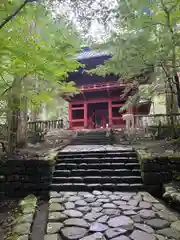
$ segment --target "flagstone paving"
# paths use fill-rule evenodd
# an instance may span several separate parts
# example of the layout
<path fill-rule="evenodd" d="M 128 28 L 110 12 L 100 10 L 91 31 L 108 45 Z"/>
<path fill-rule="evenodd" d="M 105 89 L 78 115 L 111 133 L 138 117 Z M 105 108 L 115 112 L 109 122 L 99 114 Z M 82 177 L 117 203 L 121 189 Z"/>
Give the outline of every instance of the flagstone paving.
<path fill-rule="evenodd" d="M 78 240 L 76 239 L 85 240 L 105 240 L 109 239 L 114 240 L 180 240 L 180 217 L 177 213 L 173 212 L 167 208 L 156 199 L 146 192 L 123 192 L 95 191 L 91 193 L 87 192 L 51 192 L 50 200 L 49 215 L 47 226 L 47 233 L 44 240 Z"/>

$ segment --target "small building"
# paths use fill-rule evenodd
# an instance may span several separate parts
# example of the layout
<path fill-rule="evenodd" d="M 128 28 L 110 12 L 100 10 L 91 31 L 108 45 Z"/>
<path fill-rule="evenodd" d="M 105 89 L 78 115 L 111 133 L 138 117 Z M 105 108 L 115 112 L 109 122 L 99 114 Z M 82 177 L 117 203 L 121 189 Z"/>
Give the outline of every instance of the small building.
<path fill-rule="evenodd" d="M 63 97 L 69 102 L 68 107 L 68 113 L 69 123 L 70 129 L 88 129 L 101 128 L 112 127 L 117 128 L 126 125 L 121 116 L 126 112 L 134 114 L 149 114 L 150 104 L 146 102 L 132 109 L 127 109 L 124 113 L 119 111 L 121 107 L 125 104 L 129 95 L 133 95 L 138 89 L 136 85 L 130 84 L 123 81 L 120 76 L 110 75 L 103 77 L 95 75 L 88 74 L 85 70 L 91 70 L 102 64 L 112 56 L 106 52 L 91 51 L 87 48 L 85 48 L 84 51 L 77 56 L 77 60 L 84 65 L 84 66 L 69 75 L 69 81 L 74 81 L 81 92 L 71 97 Z"/>

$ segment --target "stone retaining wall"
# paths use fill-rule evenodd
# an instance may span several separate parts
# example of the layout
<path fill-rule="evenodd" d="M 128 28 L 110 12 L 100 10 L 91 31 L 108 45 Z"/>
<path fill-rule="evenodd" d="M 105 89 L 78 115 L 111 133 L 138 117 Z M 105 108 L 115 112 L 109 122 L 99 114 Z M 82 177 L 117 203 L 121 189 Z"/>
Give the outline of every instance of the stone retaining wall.
<path fill-rule="evenodd" d="M 47 191 L 49 187 L 51 181 L 52 171 L 52 164 L 50 161 L 40 160 L 8 160 L 4 162 L 0 162 L 0 194 L 3 196 L 22 196 L 27 194 L 28 193 Z"/>
<path fill-rule="evenodd" d="M 42 159 L 18 160 L 0 160 L 0 197 L 16 197 L 25 196 L 30 193 L 41 194 L 41 193 L 49 191 L 50 184 L 51 182 L 53 169 L 56 161 L 56 156 L 58 152 L 68 145 L 71 141 L 71 137 L 69 137 L 67 142 L 56 148 L 53 148 L 46 153 Z"/>
<path fill-rule="evenodd" d="M 180 156 L 154 156 L 149 152 L 146 150 L 137 150 L 138 159 L 140 163 L 141 167 L 141 173 L 145 188 L 150 191 L 161 192 L 163 187 L 163 184 L 171 182 L 173 178 L 173 172 L 175 171 L 180 172 Z"/>
<path fill-rule="evenodd" d="M 164 192 L 163 196 L 164 200 L 171 204 L 174 207 L 178 210 L 180 210 L 180 182 L 178 181 L 174 182 L 173 182 L 166 184 L 164 184 Z"/>

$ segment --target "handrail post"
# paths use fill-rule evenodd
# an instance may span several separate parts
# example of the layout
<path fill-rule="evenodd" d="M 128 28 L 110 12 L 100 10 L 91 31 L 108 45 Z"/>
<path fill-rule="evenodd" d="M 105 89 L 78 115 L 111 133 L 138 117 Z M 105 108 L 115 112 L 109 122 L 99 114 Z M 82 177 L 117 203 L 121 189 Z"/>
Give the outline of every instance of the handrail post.
<path fill-rule="evenodd" d="M 61 121 L 61 129 L 63 129 L 64 128 L 63 119 L 59 120 Z"/>

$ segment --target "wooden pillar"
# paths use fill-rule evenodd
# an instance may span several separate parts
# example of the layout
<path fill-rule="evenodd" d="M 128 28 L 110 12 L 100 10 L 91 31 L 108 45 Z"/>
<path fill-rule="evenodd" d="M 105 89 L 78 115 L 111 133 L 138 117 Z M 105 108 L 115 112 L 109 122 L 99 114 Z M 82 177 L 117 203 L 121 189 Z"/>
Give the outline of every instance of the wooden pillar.
<path fill-rule="evenodd" d="M 72 127 L 72 104 L 73 103 L 69 102 L 68 107 L 68 114 L 69 126 L 70 130 Z"/>
<path fill-rule="evenodd" d="M 108 113 L 109 123 L 109 127 L 112 126 L 112 99 L 108 99 Z"/>
<path fill-rule="evenodd" d="M 87 102 L 84 102 L 84 128 L 87 128 L 88 126 L 88 122 L 87 109 Z"/>
<path fill-rule="evenodd" d="M 128 110 L 127 108 L 127 114 L 132 114 L 132 117 L 129 123 L 131 129 L 134 130 L 135 126 L 136 119 L 134 119 L 134 110 L 131 106 Z"/>

